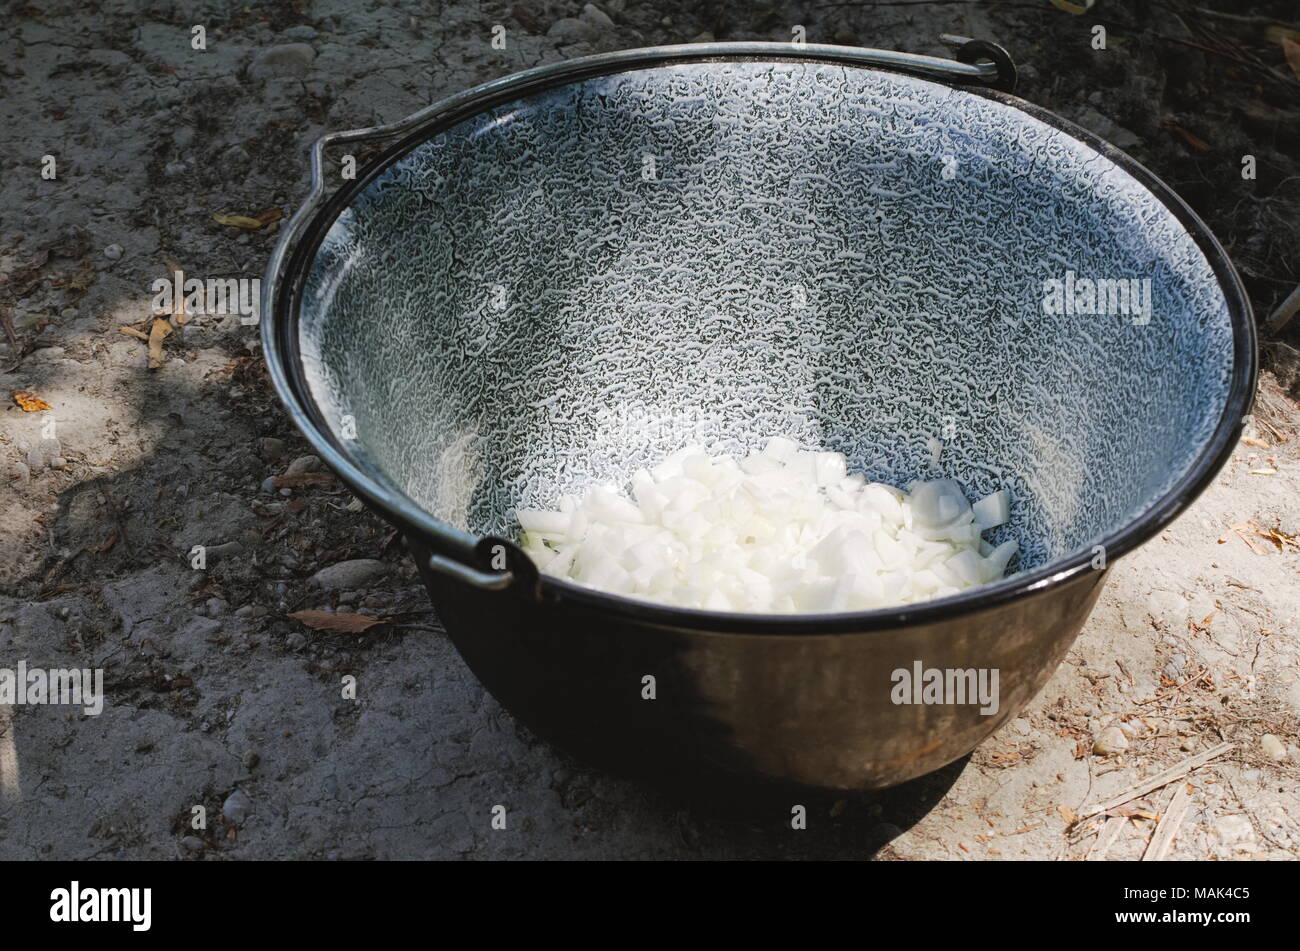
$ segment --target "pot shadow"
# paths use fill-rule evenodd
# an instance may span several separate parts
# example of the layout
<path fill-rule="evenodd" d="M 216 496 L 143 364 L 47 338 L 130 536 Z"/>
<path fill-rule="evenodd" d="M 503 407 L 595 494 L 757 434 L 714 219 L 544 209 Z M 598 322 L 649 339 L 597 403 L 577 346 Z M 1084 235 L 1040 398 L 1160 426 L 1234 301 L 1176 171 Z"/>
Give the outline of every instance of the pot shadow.
<path fill-rule="evenodd" d="M 925 817 L 945 797 L 970 761 L 970 753 L 950 765 L 897 786 L 882 790 L 838 793 L 776 784 L 750 790 L 744 799 L 694 795 L 687 790 L 668 788 L 663 791 L 670 801 L 684 796 L 691 816 L 707 833 L 711 828 L 745 839 L 750 828 L 761 834 L 762 842 L 754 841 L 755 848 L 775 845 L 786 857 L 812 859 L 870 858 L 884 851 L 892 841 Z M 782 843 L 772 833 L 795 830 L 797 808 L 802 807 L 802 834 Z"/>
<path fill-rule="evenodd" d="M 695 787 L 596 772 L 565 756 L 574 768 L 561 771 L 556 791 L 566 805 L 603 798 L 609 802 L 636 800 L 655 818 L 682 853 L 672 857 L 715 860 L 776 859 L 827 861 L 837 860 L 896 859 L 890 844 L 936 808 L 965 770 L 971 758 L 969 754 L 944 767 L 889 789 L 838 793 L 790 785 L 770 784 L 704 792 Z M 582 821 L 597 824 L 614 819 L 611 806 L 590 806 Z"/>

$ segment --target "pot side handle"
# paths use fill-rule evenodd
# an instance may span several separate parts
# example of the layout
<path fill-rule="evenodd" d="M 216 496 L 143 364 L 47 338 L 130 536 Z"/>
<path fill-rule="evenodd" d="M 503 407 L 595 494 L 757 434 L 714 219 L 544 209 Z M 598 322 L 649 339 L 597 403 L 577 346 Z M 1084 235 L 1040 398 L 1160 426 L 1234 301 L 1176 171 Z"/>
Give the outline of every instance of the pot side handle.
<path fill-rule="evenodd" d="M 485 536 L 474 546 L 472 558 L 480 567 L 435 551 L 428 555 L 426 563 L 430 570 L 479 589 L 491 591 L 502 591 L 516 587 L 522 591 L 535 591 L 539 575 L 535 564 L 516 544 L 497 536 Z"/>

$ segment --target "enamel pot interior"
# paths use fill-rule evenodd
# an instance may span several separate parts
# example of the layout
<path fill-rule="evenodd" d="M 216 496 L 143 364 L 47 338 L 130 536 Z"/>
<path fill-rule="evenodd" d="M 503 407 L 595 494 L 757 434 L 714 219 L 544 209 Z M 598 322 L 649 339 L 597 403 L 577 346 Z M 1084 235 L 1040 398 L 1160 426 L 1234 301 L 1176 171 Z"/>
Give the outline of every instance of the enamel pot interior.
<path fill-rule="evenodd" d="M 897 486 L 918 478 L 955 477 L 973 497 L 1007 486 L 1013 498 L 1012 520 L 988 538 L 1018 538 L 1017 579 L 1046 578 L 1109 542 L 1124 550 L 1148 536 L 1214 476 L 1246 408 L 1255 366 L 1249 315 L 1232 271 L 1199 220 L 1134 162 L 1013 98 L 840 63 L 734 58 L 630 68 L 541 88 L 428 129 L 390 153 L 315 222 L 293 291 L 296 312 L 288 352 L 303 403 L 348 465 L 425 515 L 469 535 L 517 536 L 516 507 L 554 507 L 561 494 L 626 478 L 690 442 L 717 452 L 746 453 L 776 434 L 846 453 L 852 470 Z M 1090 281 L 1097 307 L 1121 313 L 1086 314 Z M 610 610 L 636 610 L 610 596 Z"/>

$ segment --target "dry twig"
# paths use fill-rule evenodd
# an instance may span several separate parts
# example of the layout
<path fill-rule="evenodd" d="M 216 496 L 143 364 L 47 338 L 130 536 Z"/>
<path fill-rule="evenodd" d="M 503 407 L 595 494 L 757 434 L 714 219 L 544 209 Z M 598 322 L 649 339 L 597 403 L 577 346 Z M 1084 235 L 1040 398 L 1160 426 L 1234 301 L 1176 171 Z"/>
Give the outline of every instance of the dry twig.
<path fill-rule="evenodd" d="M 1211 749 L 1191 757 L 1169 768 L 1117 795 L 1094 806 L 1086 808 L 1078 815 L 1081 820 L 1118 807 L 1132 800 L 1161 788 L 1184 777 L 1193 770 L 1202 766 L 1234 748 L 1235 744 L 1228 741 Z"/>
<path fill-rule="evenodd" d="M 1087 861 L 1099 861 L 1104 860 L 1107 853 L 1113 845 L 1129 821 L 1127 817 L 1118 816 L 1108 818 L 1103 826 L 1086 858 Z"/>
<path fill-rule="evenodd" d="M 1163 815 L 1160 820 L 1142 857 L 1142 861 L 1163 861 L 1168 853 L 1190 806 L 1189 785 L 1181 782 L 1177 787 Z"/>

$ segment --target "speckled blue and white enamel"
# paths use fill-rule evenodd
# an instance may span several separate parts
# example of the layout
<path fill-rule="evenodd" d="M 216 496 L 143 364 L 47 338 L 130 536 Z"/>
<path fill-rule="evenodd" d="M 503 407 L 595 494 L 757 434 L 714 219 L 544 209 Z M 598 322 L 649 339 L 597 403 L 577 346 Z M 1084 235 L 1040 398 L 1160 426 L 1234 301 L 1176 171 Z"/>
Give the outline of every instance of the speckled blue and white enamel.
<path fill-rule="evenodd" d="M 417 146 L 366 188 L 332 226 L 309 271 L 300 318 L 300 345 L 312 395 L 336 433 L 345 414 L 355 418 L 354 450 L 428 511 L 459 529 L 513 535 L 515 506 L 552 507 L 560 494 L 594 483 L 624 484 L 632 472 L 693 441 L 715 451 L 745 452 L 777 434 L 844 452 L 869 478 L 901 485 L 915 478 L 954 477 L 974 496 L 1008 485 L 1014 496 L 1013 520 L 993 538 L 1017 537 L 1022 570 L 1075 552 L 1129 523 L 1170 489 L 1205 449 L 1225 404 L 1234 356 L 1227 303 L 1204 253 L 1169 209 L 1126 171 L 1074 137 L 994 99 L 903 75 L 818 62 L 724 61 L 639 69 L 551 89 L 473 117 Z M 1044 313 L 1044 283 L 1070 272 L 1089 278 L 1151 280 L 1151 320 Z M 935 465 L 932 438 L 944 445 Z"/>

